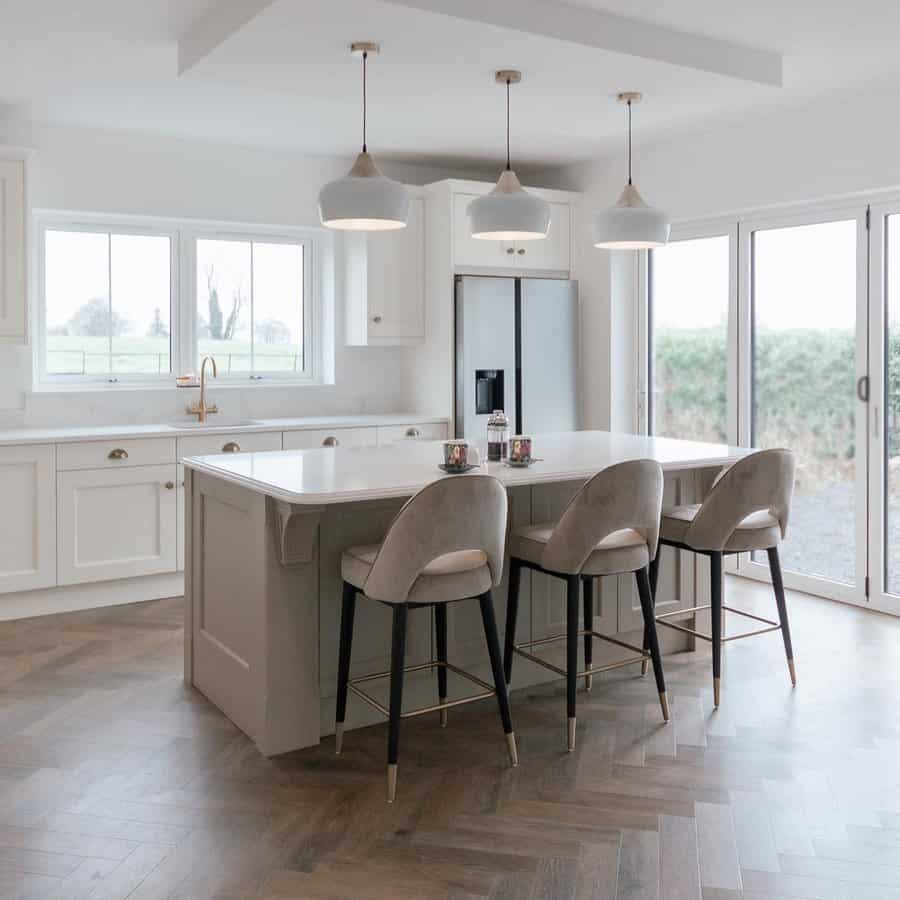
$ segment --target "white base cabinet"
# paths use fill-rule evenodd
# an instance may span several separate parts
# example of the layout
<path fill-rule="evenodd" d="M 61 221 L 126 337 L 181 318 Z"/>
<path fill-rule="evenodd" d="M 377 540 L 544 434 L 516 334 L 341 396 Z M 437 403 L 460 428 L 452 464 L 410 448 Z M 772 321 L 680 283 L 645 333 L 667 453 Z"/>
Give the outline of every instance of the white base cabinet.
<path fill-rule="evenodd" d="M 0 593 L 29 590 L 51 586 L 56 583 L 56 493 L 54 489 L 55 467 L 55 447 L 43 445 L 0 447 L 0 495 L 3 505 L 3 514 L 0 518 Z"/>
<path fill-rule="evenodd" d="M 58 473 L 57 488 L 59 511 L 58 536 L 58 582 L 64 585 L 131 577 L 175 571 L 177 562 L 176 495 L 176 464 L 111 469 L 66 471 Z"/>

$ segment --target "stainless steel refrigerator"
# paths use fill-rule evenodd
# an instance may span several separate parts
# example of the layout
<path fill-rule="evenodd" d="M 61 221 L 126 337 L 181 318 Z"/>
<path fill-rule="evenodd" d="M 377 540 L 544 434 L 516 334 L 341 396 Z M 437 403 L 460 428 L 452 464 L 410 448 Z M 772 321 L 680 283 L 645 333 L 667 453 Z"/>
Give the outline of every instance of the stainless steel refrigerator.
<path fill-rule="evenodd" d="M 557 279 L 457 276 L 455 286 L 455 337 L 456 347 L 455 436 L 479 441 L 485 436 L 488 417 L 494 409 L 503 409 L 509 417 L 513 434 L 536 434 L 579 429 L 578 369 L 578 297 L 577 282 Z"/>

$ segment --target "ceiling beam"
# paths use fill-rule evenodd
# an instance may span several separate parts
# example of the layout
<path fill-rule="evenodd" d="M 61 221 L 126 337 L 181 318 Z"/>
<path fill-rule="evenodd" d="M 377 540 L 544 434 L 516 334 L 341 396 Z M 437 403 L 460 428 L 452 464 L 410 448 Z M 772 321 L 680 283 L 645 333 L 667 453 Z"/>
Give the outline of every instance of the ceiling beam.
<path fill-rule="evenodd" d="M 783 86 L 783 59 L 780 53 L 750 47 L 622 17 L 587 6 L 577 6 L 555 0 L 408 0 L 386 0 L 392 4 L 517 31 L 717 74 L 733 78 L 776 87 Z"/>
<path fill-rule="evenodd" d="M 218 0 L 201 18 L 197 20 L 178 41 L 178 76 L 184 75 L 276 0 Z"/>

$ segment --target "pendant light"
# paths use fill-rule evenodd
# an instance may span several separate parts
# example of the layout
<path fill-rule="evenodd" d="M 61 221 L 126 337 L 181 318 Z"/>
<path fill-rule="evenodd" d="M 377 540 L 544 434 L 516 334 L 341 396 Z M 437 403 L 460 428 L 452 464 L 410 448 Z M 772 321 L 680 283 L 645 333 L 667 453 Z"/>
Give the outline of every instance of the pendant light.
<path fill-rule="evenodd" d="M 610 208 L 594 213 L 592 223 L 594 247 L 609 249 L 648 249 L 665 245 L 669 239 L 670 221 L 665 213 L 646 204 L 632 182 L 632 105 L 641 101 L 642 95 L 636 92 L 624 92 L 617 95 L 618 102 L 627 104 L 628 139 L 627 143 L 628 181 L 616 204 Z"/>
<path fill-rule="evenodd" d="M 495 73 L 495 82 L 506 85 L 507 121 L 507 155 L 506 166 L 492 192 L 472 200 L 468 206 L 472 238 L 503 241 L 519 241 L 546 238 L 550 225 L 551 209 L 548 202 L 525 191 L 510 164 L 510 85 L 521 82 L 521 72 L 513 70 L 500 70 Z"/>
<path fill-rule="evenodd" d="M 354 42 L 351 46 L 352 55 L 362 57 L 363 76 L 362 82 L 363 116 L 362 149 L 348 175 L 327 184 L 320 191 L 318 200 L 320 219 L 323 225 L 332 229 L 362 231 L 394 230 L 407 227 L 410 200 L 406 188 L 401 184 L 384 176 L 379 170 L 368 152 L 366 143 L 367 111 L 366 77 L 368 56 L 380 52 L 379 44 L 371 42 Z"/>

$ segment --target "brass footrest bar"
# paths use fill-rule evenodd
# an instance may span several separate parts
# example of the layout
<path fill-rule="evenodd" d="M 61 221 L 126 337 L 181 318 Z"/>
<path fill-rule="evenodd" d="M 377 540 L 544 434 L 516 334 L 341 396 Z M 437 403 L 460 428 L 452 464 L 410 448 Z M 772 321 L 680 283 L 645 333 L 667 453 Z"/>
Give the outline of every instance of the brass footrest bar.
<path fill-rule="evenodd" d="M 742 639 L 767 633 L 781 629 L 781 624 L 772 620 L 728 606 L 723 605 L 723 610 L 757 621 L 764 623 L 770 627 L 721 638 L 723 643 Z M 681 624 L 665 621 L 668 617 L 706 610 L 710 609 L 710 604 L 693 607 L 660 614 L 655 617 L 658 624 L 686 633 L 711 643 L 712 637 Z"/>
<path fill-rule="evenodd" d="M 482 700 L 497 694 L 493 687 L 476 676 L 452 664 L 438 661 L 431 662 L 405 667 L 404 673 L 433 669 L 442 667 L 484 688 L 483 692 L 454 700 L 446 701 L 401 713 L 400 718 L 410 718 Z M 375 708 L 387 718 L 390 714 L 389 709 L 369 694 L 356 685 L 390 676 L 390 671 L 386 671 L 362 676 L 349 680 L 348 687 L 351 692 Z"/>
<path fill-rule="evenodd" d="M 584 629 L 577 632 L 580 638 L 588 635 L 631 651 L 639 655 L 634 657 L 600 666 L 594 665 L 590 668 L 577 673 L 577 677 L 583 677 L 639 663 L 650 658 L 650 653 L 639 647 L 591 630 Z M 566 670 L 529 652 L 525 648 L 532 648 L 555 642 L 567 640 L 567 634 L 558 634 L 547 637 L 514 645 L 513 649 L 515 653 L 565 678 L 567 674 Z"/>

